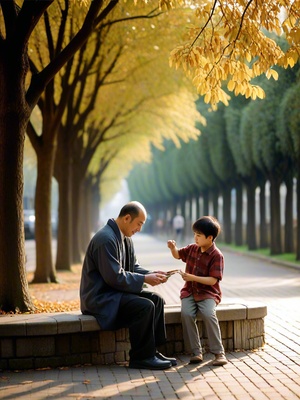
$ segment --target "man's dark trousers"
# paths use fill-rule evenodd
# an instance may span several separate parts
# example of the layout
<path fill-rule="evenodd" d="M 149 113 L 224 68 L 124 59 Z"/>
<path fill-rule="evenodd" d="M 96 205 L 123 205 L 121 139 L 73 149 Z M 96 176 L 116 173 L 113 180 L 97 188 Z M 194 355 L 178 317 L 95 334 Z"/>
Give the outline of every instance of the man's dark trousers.
<path fill-rule="evenodd" d="M 131 360 L 143 360 L 155 355 L 157 346 L 164 344 L 166 341 L 166 336 L 164 312 L 164 299 L 159 295 L 155 293 L 144 291 L 138 294 L 124 293 L 121 300 L 118 315 L 118 328 L 128 327 L 131 346 L 131 349 L 129 353 Z"/>

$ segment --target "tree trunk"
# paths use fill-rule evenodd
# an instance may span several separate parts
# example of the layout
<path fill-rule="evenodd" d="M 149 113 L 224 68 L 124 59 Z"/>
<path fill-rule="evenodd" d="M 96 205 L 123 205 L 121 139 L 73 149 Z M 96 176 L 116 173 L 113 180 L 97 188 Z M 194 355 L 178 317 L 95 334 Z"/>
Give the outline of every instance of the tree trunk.
<path fill-rule="evenodd" d="M 238 247 L 239 246 L 243 245 L 243 185 L 241 184 L 237 184 L 236 189 L 236 211 L 235 232 L 235 243 Z"/>
<path fill-rule="evenodd" d="M 284 252 L 287 253 L 293 253 L 294 251 L 294 238 L 293 215 L 293 178 L 292 174 L 288 174 L 288 175 L 285 180 L 286 190 L 287 190 L 286 194 L 285 205 L 285 214 L 284 235 Z"/>
<path fill-rule="evenodd" d="M 56 156 L 55 176 L 58 182 L 59 188 L 59 200 L 58 211 L 59 219 L 57 239 L 57 246 L 56 269 L 59 270 L 71 270 L 71 214 L 72 206 L 71 189 L 70 166 L 70 147 L 68 139 L 68 135 L 64 135 L 60 133 L 58 136 L 59 141 Z"/>
<path fill-rule="evenodd" d="M 180 200 L 180 212 L 182 216 L 186 219 L 186 199 L 184 198 Z"/>
<path fill-rule="evenodd" d="M 92 232 L 91 223 L 90 225 L 91 218 L 92 206 L 91 179 L 85 179 L 85 180 L 82 186 L 84 190 L 81 190 L 81 199 L 80 203 L 81 209 L 79 215 L 80 216 L 79 221 L 80 222 L 79 227 L 79 240 L 80 252 L 85 254 L 86 250 L 91 238 Z"/>
<path fill-rule="evenodd" d="M 30 111 L 25 100 L 25 91 L 24 84 L 28 65 L 25 56 L 19 57 L 14 48 L 9 49 L 2 43 L 0 51 L 0 167 L 0 191 L 1 195 L 0 210 L 0 308 L 5 311 L 27 311 L 35 309 L 29 293 L 25 265 L 25 254 L 23 212 L 23 157 L 26 129 L 30 115 Z"/>
<path fill-rule="evenodd" d="M 189 206 L 189 227 L 193 221 L 194 217 L 193 216 L 193 196 L 189 196 L 188 202 Z"/>
<path fill-rule="evenodd" d="M 195 199 L 196 203 L 196 219 L 198 219 L 199 218 L 201 214 L 200 201 L 200 196 L 196 195 Z"/>
<path fill-rule="evenodd" d="M 203 215 L 206 216 L 204 215 L 209 215 L 209 192 L 208 190 L 203 192 Z"/>
<path fill-rule="evenodd" d="M 223 191 L 223 215 L 224 235 L 224 240 L 226 244 L 230 244 L 232 241 L 232 228 L 231 207 L 231 188 L 228 186 L 226 186 Z"/>
<path fill-rule="evenodd" d="M 43 145 L 38 149 L 37 154 L 38 163 L 37 170 L 38 171 L 36 188 L 35 203 L 35 217 L 36 215 L 35 226 L 36 252 L 36 269 L 34 274 L 33 283 L 38 283 L 57 282 L 56 272 L 53 264 L 52 255 L 52 242 L 51 219 L 51 198 L 52 180 L 54 164 L 55 150 L 55 145 L 53 142 L 53 138 L 49 141 L 44 141 Z"/>
<path fill-rule="evenodd" d="M 219 191 L 217 190 L 212 190 L 212 194 L 213 212 L 213 216 L 218 219 L 219 217 L 219 202 L 218 204 L 219 196 Z"/>
<path fill-rule="evenodd" d="M 80 199 L 81 175 L 78 171 L 78 167 L 73 163 L 72 174 L 72 182 L 71 186 L 72 194 L 72 217 L 71 246 L 72 250 L 71 259 L 73 264 L 78 264 L 82 262 L 80 249 L 79 232 L 79 213 L 81 209 L 80 204 Z"/>
<path fill-rule="evenodd" d="M 269 235 L 266 218 L 266 206 L 265 185 L 265 181 L 264 183 L 260 185 L 260 200 L 259 204 L 260 210 L 260 245 L 259 243 L 260 248 L 267 248 L 269 245 Z"/>
<path fill-rule="evenodd" d="M 249 250 L 256 250 L 257 248 L 256 231 L 256 222 L 255 201 L 255 192 L 256 186 L 254 182 L 251 182 L 247 184 L 247 243 Z"/>
<path fill-rule="evenodd" d="M 99 221 L 100 215 L 100 200 L 101 202 L 100 195 L 100 190 L 99 181 L 98 179 L 93 183 L 92 192 L 92 203 L 91 222 L 90 220 L 91 225 L 92 233 L 96 233 L 99 230 L 100 226 L 100 219 Z"/>
<path fill-rule="evenodd" d="M 281 210 L 280 203 L 280 182 L 277 177 L 273 176 L 270 180 L 271 186 L 271 194 L 270 198 L 271 204 L 271 236 L 270 251 L 271 255 L 283 254 L 282 253 L 281 231 L 280 208 Z"/>
<path fill-rule="evenodd" d="M 182 232 L 182 236 L 181 240 L 183 244 L 185 242 L 185 238 L 190 236 L 191 232 L 191 228 L 192 224 L 194 221 L 192 221 L 192 200 L 191 196 L 187 196 L 186 199 L 186 207 L 185 220 L 184 227 Z"/>

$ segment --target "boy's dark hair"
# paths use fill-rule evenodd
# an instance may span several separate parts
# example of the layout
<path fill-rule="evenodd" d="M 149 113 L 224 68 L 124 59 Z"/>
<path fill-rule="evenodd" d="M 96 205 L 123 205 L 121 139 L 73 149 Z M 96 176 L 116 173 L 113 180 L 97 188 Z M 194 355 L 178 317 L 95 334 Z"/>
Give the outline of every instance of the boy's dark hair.
<path fill-rule="evenodd" d="M 214 241 L 221 231 L 220 223 L 218 221 L 215 217 L 209 216 L 203 216 L 194 222 L 192 228 L 194 232 L 204 234 L 206 238 L 209 236 L 213 236 L 213 241 Z"/>

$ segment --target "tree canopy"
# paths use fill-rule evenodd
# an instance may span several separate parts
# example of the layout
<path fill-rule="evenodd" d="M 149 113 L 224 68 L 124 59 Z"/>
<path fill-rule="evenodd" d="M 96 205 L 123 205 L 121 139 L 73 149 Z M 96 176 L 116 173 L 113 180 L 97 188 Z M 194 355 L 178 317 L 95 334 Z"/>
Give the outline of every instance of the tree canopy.
<path fill-rule="evenodd" d="M 178 149 L 169 149 L 163 154 L 155 154 L 155 175 L 153 165 L 148 167 L 152 174 L 148 174 L 147 165 L 137 166 L 127 180 L 133 196 L 138 188 L 139 197 L 153 213 L 158 209 L 166 215 L 170 213 L 169 199 L 172 194 L 172 188 L 176 187 L 178 191 L 172 201 L 178 204 L 178 197 L 185 203 L 196 205 L 201 201 L 205 202 L 209 194 L 210 207 L 197 212 L 196 218 L 207 211 L 218 216 L 218 202 L 222 204 L 223 212 L 220 216 L 223 228 L 225 243 L 231 243 L 230 237 L 233 226 L 236 232 L 235 239 L 236 244 L 243 244 L 244 230 L 247 235 L 246 242 L 250 250 L 269 247 L 271 254 L 296 251 L 296 259 L 299 260 L 300 237 L 298 218 L 300 214 L 299 203 L 299 153 L 299 63 L 292 69 L 280 69 L 278 81 L 260 79 L 260 84 L 267 93 L 266 100 L 246 100 L 241 95 L 226 107 L 220 104 L 217 111 L 212 111 L 210 106 L 205 104 L 200 97 L 197 103 L 202 115 L 206 117 L 207 126 L 201 128 L 201 134 L 196 142 L 192 141 Z M 176 161 L 175 167 L 176 174 L 162 174 L 166 170 L 170 169 L 167 161 L 169 157 Z M 149 177 L 141 191 L 138 182 L 142 175 Z M 162 196 L 157 204 L 156 192 L 163 186 L 168 193 L 160 192 Z M 193 182 L 187 189 L 184 184 L 176 185 L 180 181 Z M 231 218 L 231 201 L 234 206 L 232 210 L 235 214 Z M 297 199 L 292 198 L 297 186 Z M 189 167 L 184 167 L 187 158 Z M 297 236 L 293 236 L 297 226 Z M 191 218 L 187 213 L 186 218 Z"/>
<path fill-rule="evenodd" d="M 256 77 L 264 73 L 268 79 L 272 77 L 277 80 L 279 74 L 273 67 L 277 65 L 284 68 L 293 67 L 299 59 L 300 31 L 298 22 L 300 15 L 300 1 L 276 0 L 229 0 L 225 3 L 217 0 L 207 0 L 209 1 L 191 2 L 190 6 L 195 8 L 195 14 L 188 27 L 185 41 L 175 47 L 170 55 L 170 65 L 178 68 L 182 68 L 191 79 L 199 94 L 204 97 L 206 103 L 210 103 L 214 106 L 221 101 L 228 106 L 229 96 L 221 85 L 226 84 L 228 90 L 236 95 L 241 94 L 248 98 L 265 98 L 265 92 L 261 87 L 251 81 Z M 284 36 L 288 44 L 286 49 L 282 48 L 271 35 Z"/>

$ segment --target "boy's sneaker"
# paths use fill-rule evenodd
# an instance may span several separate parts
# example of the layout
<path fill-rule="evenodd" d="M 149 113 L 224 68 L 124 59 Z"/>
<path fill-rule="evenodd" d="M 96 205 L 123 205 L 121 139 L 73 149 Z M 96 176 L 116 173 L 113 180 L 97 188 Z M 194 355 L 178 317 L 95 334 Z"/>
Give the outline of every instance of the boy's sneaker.
<path fill-rule="evenodd" d="M 228 363 L 228 361 L 223 353 L 219 353 L 221 354 L 216 354 L 215 356 L 215 360 L 213 362 L 213 366 L 222 366 Z"/>
<path fill-rule="evenodd" d="M 192 354 L 194 355 L 190 358 L 190 362 L 188 363 L 193 364 L 197 364 L 202 362 L 203 361 L 203 357 L 202 354 L 197 354 L 199 355 Z"/>

